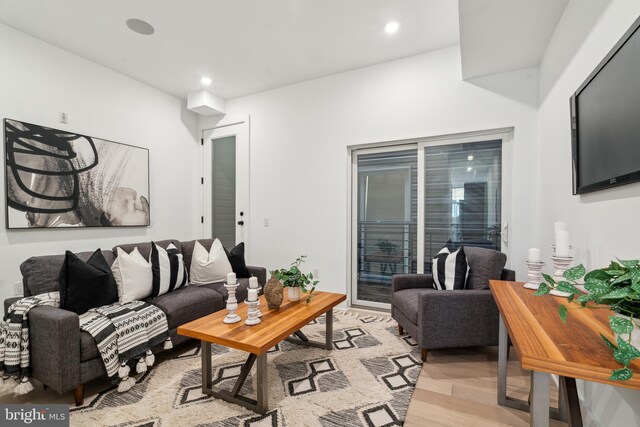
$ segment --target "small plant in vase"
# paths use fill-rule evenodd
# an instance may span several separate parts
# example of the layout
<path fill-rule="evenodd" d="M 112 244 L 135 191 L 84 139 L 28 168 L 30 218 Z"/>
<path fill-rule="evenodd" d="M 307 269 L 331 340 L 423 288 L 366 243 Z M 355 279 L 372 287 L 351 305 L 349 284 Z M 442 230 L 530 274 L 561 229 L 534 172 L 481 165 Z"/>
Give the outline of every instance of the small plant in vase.
<path fill-rule="evenodd" d="M 383 240 L 381 240 L 376 243 L 376 245 L 383 254 L 388 255 L 393 255 L 397 253 L 398 251 L 398 245 L 394 243 L 393 243 L 387 239 Z"/>
<path fill-rule="evenodd" d="M 578 309 L 609 309 L 615 312 L 615 316 L 609 316 L 609 324 L 616 337 L 615 344 L 603 335 L 600 335 L 605 344 L 612 350 L 614 359 L 624 367 L 613 371 L 609 379 L 622 381 L 630 378 L 634 375 L 629 366 L 633 360 L 640 358 L 640 260 L 618 260 L 611 262 L 607 268 L 597 269 L 587 273 L 583 266 L 579 265 L 568 270 L 564 273 L 565 281 L 555 281 L 550 275 L 542 274 L 546 282 L 541 284 L 535 295 L 546 295 L 553 289 L 572 294 L 567 299 L 569 303 L 574 305 Z M 559 315 L 562 321 L 566 323 L 568 311 L 567 306 L 561 304 L 559 308 Z M 576 286 L 582 277 L 584 281 L 584 287 L 589 293 L 582 293 Z"/>
<path fill-rule="evenodd" d="M 283 287 L 288 288 L 288 295 L 290 300 L 296 300 L 300 298 L 299 293 L 302 292 L 307 293 L 306 303 L 310 303 L 311 295 L 319 281 L 315 280 L 312 273 L 304 274 L 300 269 L 300 265 L 306 260 L 306 255 L 302 255 L 294 261 L 288 269 L 277 269 L 272 272 L 278 280 L 282 281 Z M 296 291 L 298 295 L 296 299 L 295 295 Z M 289 290 L 295 291 L 290 293 Z"/>

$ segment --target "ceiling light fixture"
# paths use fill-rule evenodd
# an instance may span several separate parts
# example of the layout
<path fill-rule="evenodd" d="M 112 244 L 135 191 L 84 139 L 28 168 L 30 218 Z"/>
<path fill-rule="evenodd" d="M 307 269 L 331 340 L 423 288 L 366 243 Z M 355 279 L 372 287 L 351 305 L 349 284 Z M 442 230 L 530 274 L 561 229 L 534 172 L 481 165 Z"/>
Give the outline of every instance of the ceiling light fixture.
<path fill-rule="evenodd" d="M 153 26 L 147 22 L 139 19 L 132 19 L 134 18 L 126 20 L 126 25 L 133 31 L 139 34 L 144 35 L 152 35 L 155 31 Z"/>
<path fill-rule="evenodd" d="M 472 161 L 474 158 L 474 156 L 473 155 L 469 155 L 467 158 L 468 161 Z"/>
<path fill-rule="evenodd" d="M 470 172 L 472 169 L 472 167 L 467 167 L 467 172 Z"/>
<path fill-rule="evenodd" d="M 385 27 L 385 31 L 389 34 L 393 34 L 397 32 L 399 28 L 399 24 L 397 22 L 393 21 L 388 23 L 387 23 Z"/>
<path fill-rule="evenodd" d="M 208 86 L 212 83 L 212 79 L 208 77 L 202 77 L 201 80 L 200 80 L 203 85 Z"/>

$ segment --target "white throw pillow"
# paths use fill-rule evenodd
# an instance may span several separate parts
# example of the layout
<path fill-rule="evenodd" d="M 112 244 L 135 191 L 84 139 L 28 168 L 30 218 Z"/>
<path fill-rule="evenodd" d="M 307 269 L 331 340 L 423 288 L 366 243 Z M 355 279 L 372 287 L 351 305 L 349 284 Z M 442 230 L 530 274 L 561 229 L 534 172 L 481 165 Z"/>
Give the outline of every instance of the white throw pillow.
<path fill-rule="evenodd" d="M 226 282 L 227 274 L 233 271 L 230 263 L 225 252 L 224 248 L 219 239 L 215 239 L 209 252 L 197 241 L 195 242 L 190 269 L 190 283 L 194 285 L 202 285 L 222 281 Z"/>
<path fill-rule="evenodd" d="M 117 247 L 117 256 L 112 266 L 112 270 L 118 289 L 119 302 L 123 303 L 138 300 L 142 300 L 151 295 L 153 288 L 153 279 L 151 263 L 140 254 L 137 247 L 129 254 Z"/>

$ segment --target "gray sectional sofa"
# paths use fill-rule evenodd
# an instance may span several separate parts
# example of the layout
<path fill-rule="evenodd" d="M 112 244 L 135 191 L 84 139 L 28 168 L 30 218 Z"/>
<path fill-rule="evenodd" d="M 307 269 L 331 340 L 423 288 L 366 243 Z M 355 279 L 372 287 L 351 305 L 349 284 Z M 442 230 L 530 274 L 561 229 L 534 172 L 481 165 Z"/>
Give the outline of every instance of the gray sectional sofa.
<path fill-rule="evenodd" d="M 79 330 L 79 318 L 76 313 L 59 308 L 40 306 L 32 309 L 29 313 L 29 322 L 32 377 L 60 393 L 74 390 L 76 404 L 80 405 L 83 400 L 85 383 L 107 375 L 93 336 Z M 197 286 L 188 286 L 147 301 L 162 309 L 166 313 L 171 340 L 175 346 L 189 339 L 176 333 L 178 326 L 224 308 L 227 295 L 224 282 Z M 24 297 L 59 290 L 59 274 L 65 255 L 56 255 L 31 257 L 20 265 L 23 278 Z M 118 246 L 129 254 L 136 246 L 144 257 L 148 259 L 151 249 L 151 242 L 118 245 L 110 251 L 101 251 L 111 266 L 115 258 Z M 171 242 L 182 252 L 186 268 L 190 267 L 195 240 L 183 242 L 173 239 L 154 242 L 165 249 Z M 266 268 L 248 266 L 249 272 L 256 277 L 262 286 L 266 283 Z M 242 278 L 238 280 L 237 299 L 242 302 L 247 296 L 248 279 Z M 15 297 L 5 300 L 5 314 L 10 305 L 22 297 Z M 82 259 L 86 261 L 92 255 L 93 251 L 76 254 Z M 212 239 L 199 240 L 208 251 L 211 247 Z M 153 351 L 162 351 L 161 346 Z"/>

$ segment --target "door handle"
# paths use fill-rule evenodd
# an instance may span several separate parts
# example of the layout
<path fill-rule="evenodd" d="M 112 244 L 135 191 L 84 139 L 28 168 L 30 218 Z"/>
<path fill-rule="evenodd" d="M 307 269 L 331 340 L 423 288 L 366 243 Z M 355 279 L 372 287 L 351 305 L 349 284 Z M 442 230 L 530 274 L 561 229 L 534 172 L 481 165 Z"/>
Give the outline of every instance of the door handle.
<path fill-rule="evenodd" d="M 241 226 L 245 225 L 244 224 L 244 221 L 241 220 L 236 223 Z"/>

